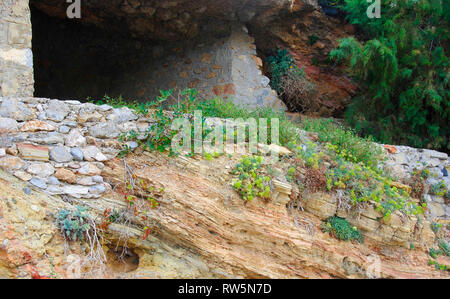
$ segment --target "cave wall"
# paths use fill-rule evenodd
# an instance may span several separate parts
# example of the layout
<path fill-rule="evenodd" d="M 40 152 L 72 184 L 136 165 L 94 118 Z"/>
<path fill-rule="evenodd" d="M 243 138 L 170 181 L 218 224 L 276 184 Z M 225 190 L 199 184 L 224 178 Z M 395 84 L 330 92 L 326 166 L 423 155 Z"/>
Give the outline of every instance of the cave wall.
<path fill-rule="evenodd" d="M 0 96 L 8 96 L 12 95 L 21 96 L 33 96 L 33 62 L 31 46 L 31 31 L 30 12 L 28 4 L 28 0 L 2 0 L 0 3 Z"/>
<path fill-rule="evenodd" d="M 194 37 L 182 40 L 160 40 L 153 37 L 146 38 L 129 31 L 128 27 L 108 29 L 103 26 L 46 14 L 31 4 L 31 12 L 27 0 L 2 2 L 0 35 L 1 95 L 31 96 L 74 100 L 100 99 L 105 95 L 116 97 L 122 96 L 125 100 L 152 101 L 158 96 L 161 89 L 173 89 L 177 91 L 187 88 L 196 88 L 205 99 L 215 96 L 233 99 L 235 103 L 253 106 L 266 106 L 283 108 L 283 104 L 269 85 L 270 80 L 261 73 L 262 60 L 257 57 L 253 38 L 249 35 L 245 26 L 237 20 L 204 22 L 198 29 L 198 34 Z"/>
<path fill-rule="evenodd" d="M 203 96 L 211 96 L 213 88 L 217 85 L 231 83 L 231 69 L 229 43 L 230 27 L 219 35 L 207 34 L 193 40 L 168 42 L 133 37 L 129 34 L 115 31 L 106 31 L 93 25 L 83 25 L 77 22 L 56 18 L 52 18 L 34 9 L 32 15 L 36 86 L 36 96 L 43 97 L 84 100 L 88 98 L 99 99 L 106 95 L 113 97 L 121 96 L 126 100 L 148 101 L 153 100 L 159 95 L 159 90 L 197 88 Z"/>

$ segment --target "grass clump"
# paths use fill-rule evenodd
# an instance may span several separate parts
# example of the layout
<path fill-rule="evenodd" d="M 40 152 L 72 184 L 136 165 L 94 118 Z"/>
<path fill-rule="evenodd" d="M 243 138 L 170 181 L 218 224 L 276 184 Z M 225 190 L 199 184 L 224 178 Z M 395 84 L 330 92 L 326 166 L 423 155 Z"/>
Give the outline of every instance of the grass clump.
<path fill-rule="evenodd" d="M 256 197 L 266 199 L 270 198 L 271 194 L 270 183 L 271 180 L 269 176 L 264 176 L 262 170 L 262 166 L 263 158 L 260 156 L 251 156 L 247 157 L 243 157 L 239 164 L 238 163 L 233 171 L 233 175 L 238 175 L 238 179 L 234 180 L 233 185 L 234 189 L 239 192 L 243 199 L 250 202 Z"/>
<path fill-rule="evenodd" d="M 330 143 L 338 154 L 342 154 L 346 160 L 356 163 L 361 162 L 367 166 L 375 168 L 382 159 L 382 149 L 374 144 L 373 138 L 361 138 L 356 133 L 351 130 L 335 124 L 331 120 L 317 119 L 305 119 L 302 124 L 303 129 L 307 131 L 316 132 L 318 135 L 319 141 L 323 143 Z"/>
<path fill-rule="evenodd" d="M 328 218 L 322 222 L 321 227 L 322 231 L 329 233 L 336 238 L 340 240 L 349 241 L 358 241 L 359 243 L 363 243 L 363 234 L 359 231 L 357 227 L 352 227 L 346 219 L 334 216 Z"/>

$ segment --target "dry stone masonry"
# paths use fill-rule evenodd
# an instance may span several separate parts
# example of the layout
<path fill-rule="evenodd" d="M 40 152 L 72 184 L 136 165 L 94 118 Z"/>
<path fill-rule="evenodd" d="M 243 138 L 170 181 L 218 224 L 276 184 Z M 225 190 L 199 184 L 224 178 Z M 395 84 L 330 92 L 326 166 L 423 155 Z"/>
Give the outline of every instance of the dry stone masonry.
<path fill-rule="evenodd" d="M 31 47 L 31 29 L 30 12 L 28 4 L 28 0 L 2 0 L 0 4 L 0 96 L 16 95 L 17 96 L 33 96 L 34 85 L 33 72 L 33 57 Z"/>

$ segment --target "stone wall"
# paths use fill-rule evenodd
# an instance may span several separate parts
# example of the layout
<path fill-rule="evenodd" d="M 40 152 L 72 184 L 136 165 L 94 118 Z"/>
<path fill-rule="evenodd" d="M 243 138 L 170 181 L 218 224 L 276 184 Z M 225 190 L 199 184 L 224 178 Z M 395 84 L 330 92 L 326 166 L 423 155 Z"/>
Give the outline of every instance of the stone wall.
<path fill-rule="evenodd" d="M 22 96 L 33 96 L 33 62 L 31 46 L 31 31 L 30 12 L 28 4 L 28 0 L 2 0 L 0 4 L 0 96 L 7 96 L 11 95 Z"/>
<path fill-rule="evenodd" d="M 385 163 L 385 168 L 391 171 L 392 175 L 406 182 L 410 181 L 411 177 L 415 174 L 425 170 L 427 174 L 424 189 L 424 196 L 423 200 L 427 203 L 428 207 L 427 211 L 429 218 L 435 220 L 439 219 L 450 220 L 450 207 L 448 203 L 450 191 L 450 159 L 448 154 L 433 150 L 412 148 L 407 146 L 385 146 L 388 152 L 388 159 Z"/>

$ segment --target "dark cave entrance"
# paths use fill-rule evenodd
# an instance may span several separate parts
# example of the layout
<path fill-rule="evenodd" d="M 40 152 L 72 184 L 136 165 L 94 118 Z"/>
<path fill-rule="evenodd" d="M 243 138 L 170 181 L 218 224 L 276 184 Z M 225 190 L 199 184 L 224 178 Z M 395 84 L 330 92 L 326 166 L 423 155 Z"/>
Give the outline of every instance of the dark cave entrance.
<path fill-rule="evenodd" d="M 89 98 L 98 99 L 107 94 L 115 98 L 121 95 L 126 98 L 132 98 L 136 95 L 129 89 L 123 88 L 122 81 L 127 80 L 126 76 L 138 72 L 137 68 L 139 57 L 137 50 L 143 45 L 138 41 L 126 36 L 119 32 L 108 32 L 91 25 L 87 26 L 73 20 L 51 17 L 31 6 L 32 32 L 33 36 L 32 41 L 34 62 L 35 96 L 40 97 L 53 98 L 66 100 L 70 99 L 85 100 Z"/>
<path fill-rule="evenodd" d="M 161 90 L 195 88 L 205 97 L 210 96 L 215 86 L 228 83 L 231 72 L 231 60 L 228 52 L 222 50 L 230 33 L 231 27 L 227 25 L 222 26 L 223 30 L 216 30 L 214 26 L 207 26 L 197 38 L 174 41 L 166 41 L 134 37 L 125 23 L 103 23 L 101 27 L 66 18 L 51 17 L 31 4 L 32 39 L 35 85 L 35 97 L 51 98 L 65 100 L 100 100 L 106 95 L 112 98 L 122 97 L 124 101 L 134 101 L 143 102 L 155 100 Z"/>

